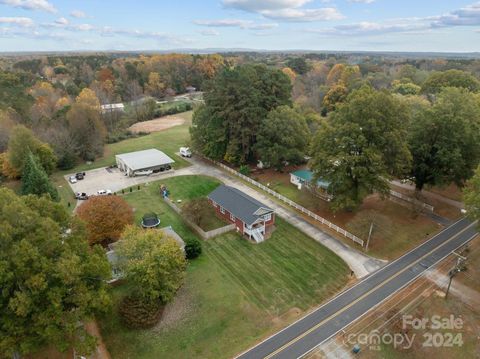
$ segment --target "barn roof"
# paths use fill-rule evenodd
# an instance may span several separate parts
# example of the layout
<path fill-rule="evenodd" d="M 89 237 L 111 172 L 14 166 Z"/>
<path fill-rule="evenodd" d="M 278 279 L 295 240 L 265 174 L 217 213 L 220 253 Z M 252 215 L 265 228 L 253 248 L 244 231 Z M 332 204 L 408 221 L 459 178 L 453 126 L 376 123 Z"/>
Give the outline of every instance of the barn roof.
<path fill-rule="evenodd" d="M 145 150 L 139 151 L 116 155 L 116 158 L 119 159 L 129 167 L 133 171 L 137 170 L 146 169 L 158 166 L 174 163 L 175 161 L 163 152 L 156 149 L 149 149 Z"/>
<path fill-rule="evenodd" d="M 273 210 L 257 200 L 241 191 L 235 188 L 224 185 L 221 185 L 208 195 L 208 198 L 215 202 L 248 225 L 255 223 L 262 215 L 273 212 Z"/>

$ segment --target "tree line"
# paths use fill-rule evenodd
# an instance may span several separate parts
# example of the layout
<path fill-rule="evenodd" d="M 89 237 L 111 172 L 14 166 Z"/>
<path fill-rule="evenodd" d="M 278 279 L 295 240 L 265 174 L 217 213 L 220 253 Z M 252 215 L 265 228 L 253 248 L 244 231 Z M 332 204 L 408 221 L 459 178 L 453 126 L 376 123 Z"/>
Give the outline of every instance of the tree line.
<path fill-rule="evenodd" d="M 427 185 L 441 185 L 453 182 L 461 186 L 472 176 L 480 160 L 480 98 L 478 94 L 480 82 L 471 74 L 457 70 L 433 72 L 416 85 L 417 71 L 408 64 L 400 70 L 402 80 L 395 81 L 391 88 L 377 89 L 363 77 L 358 66 L 341 64 L 335 64 L 326 75 L 325 81 L 330 86 L 322 100 L 321 116 L 310 106 L 300 101 L 292 101 L 291 92 L 299 76 L 308 76 L 309 72 L 301 64 L 295 63 L 304 74 L 297 74 L 292 68 L 288 70 L 250 64 L 224 69 L 206 86 L 205 105 L 195 110 L 191 131 L 193 143 L 197 150 L 209 157 L 236 165 L 254 164 L 259 160 L 265 165 L 281 169 L 287 164 L 308 163 L 317 177 L 330 182 L 329 191 L 335 195 L 332 204 L 333 210 L 354 209 L 360 205 L 365 197 L 375 192 L 386 195 L 389 189 L 389 180 L 393 178 L 412 178 L 419 192 Z"/>

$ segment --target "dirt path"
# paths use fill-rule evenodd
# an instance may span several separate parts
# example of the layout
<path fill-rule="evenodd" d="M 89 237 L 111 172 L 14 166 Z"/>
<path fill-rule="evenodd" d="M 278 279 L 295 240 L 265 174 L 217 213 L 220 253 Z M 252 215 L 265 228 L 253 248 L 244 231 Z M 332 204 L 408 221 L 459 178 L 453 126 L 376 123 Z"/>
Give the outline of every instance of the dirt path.
<path fill-rule="evenodd" d="M 148 121 L 139 122 L 134 124 L 128 128 L 128 130 L 135 133 L 142 132 L 160 132 L 172 127 L 181 125 L 185 123 L 185 119 L 174 115 L 170 116 L 166 116 L 158 118 Z"/>
<path fill-rule="evenodd" d="M 111 359 L 111 357 L 104 343 L 97 324 L 95 320 L 93 320 L 85 324 L 86 329 L 89 334 L 95 336 L 97 339 L 97 346 L 96 351 L 92 354 L 91 358 L 94 359 Z"/>

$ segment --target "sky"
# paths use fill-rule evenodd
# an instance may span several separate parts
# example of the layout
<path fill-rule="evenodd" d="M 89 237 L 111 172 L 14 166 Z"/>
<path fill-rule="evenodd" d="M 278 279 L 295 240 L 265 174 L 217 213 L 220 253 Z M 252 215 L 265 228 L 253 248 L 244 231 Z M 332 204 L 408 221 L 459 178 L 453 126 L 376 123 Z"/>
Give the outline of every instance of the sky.
<path fill-rule="evenodd" d="M 114 50 L 125 51 L 224 48 L 239 48 L 265 50 L 391 51 L 434 52 L 480 52 L 480 1 L 446 0 L 159 0 L 84 0 L 80 1 L 42 0 L 0 0 L 0 52 L 15 51 L 45 51 Z"/>

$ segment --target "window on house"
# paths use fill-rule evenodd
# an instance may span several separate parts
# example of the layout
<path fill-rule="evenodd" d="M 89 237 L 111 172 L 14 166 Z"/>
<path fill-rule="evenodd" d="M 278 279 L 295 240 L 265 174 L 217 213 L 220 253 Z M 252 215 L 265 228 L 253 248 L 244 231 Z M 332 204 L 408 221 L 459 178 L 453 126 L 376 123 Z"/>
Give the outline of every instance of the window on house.
<path fill-rule="evenodd" d="M 232 214 L 230 214 L 230 219 L 233 221 L 237 220 L 236 219 L 236 217 Z"/>
<path fill-rule="evenodd" d="M 270 221 L 272 217 L 271 213 L 268 214 L 267 213 L 264 217 L 265 222 L 266 221 Z"/>
<path fill-rule="evenodd" d="M 222 207 L 220 207 L 220 212 L 223 214 L 225 214 L 225 209 Z"/>

